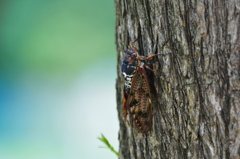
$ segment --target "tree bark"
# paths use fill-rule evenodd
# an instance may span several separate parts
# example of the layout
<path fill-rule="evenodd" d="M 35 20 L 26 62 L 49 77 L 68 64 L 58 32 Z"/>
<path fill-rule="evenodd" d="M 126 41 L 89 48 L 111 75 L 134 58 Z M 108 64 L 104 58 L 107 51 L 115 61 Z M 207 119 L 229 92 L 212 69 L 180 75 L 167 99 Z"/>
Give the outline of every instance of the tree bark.
<path fill-rule="evenodd" d="M 116 86 L 117 90 L 117 105 L 120 124 L 119 138 L 120 144 L 120 159 L 167 159 L 171 158 L 175 159 L 196 158 L 214 159 L 223 158 L 239 158 L 240 154 L 240 37 L 240 0 L 115 0 L 116 8 L 116 40 L 118 55 L 118 77 Z M 123 89 L 124 80 L 121 75 L 121 65 L 124 53 L 123 50 L 127 48 L 130 42 L 135 41 L 133 40 L 138 39 L 136 45 L 141 55 L 147 55 L 160 53 L 169 55 L 156 57 L 148 64 L 165 79 L 157 75 L 150 77 L 151 88 L 153 99 L 153 121 L 152 130 L 146 135 L 140 133 L 130 125 L 128 120 L 124 122 L 122 109 Z"/>

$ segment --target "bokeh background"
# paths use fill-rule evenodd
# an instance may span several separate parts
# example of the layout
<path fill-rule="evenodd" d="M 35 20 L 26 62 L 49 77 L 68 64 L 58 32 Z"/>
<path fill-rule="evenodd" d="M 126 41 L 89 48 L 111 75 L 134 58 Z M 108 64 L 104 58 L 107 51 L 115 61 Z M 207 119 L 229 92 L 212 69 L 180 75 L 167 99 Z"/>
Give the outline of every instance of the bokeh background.
<path fill-rule="evenodd" d="M 91 0 L 1 0 L 0 3 L 0 159 L 109 159 L 117 158 L 114 154 L 107 149 L 98 148 L 103 145 L 97 138 L 102 133 L 107 137 L 114 148 L 118 150 L 118 132 L 119 126 L 117 117 L 115 91 L 116 67 L 116 55 L 114 31 L 115 26 L 114 0 L 108 0 L 101 1 Z"/>

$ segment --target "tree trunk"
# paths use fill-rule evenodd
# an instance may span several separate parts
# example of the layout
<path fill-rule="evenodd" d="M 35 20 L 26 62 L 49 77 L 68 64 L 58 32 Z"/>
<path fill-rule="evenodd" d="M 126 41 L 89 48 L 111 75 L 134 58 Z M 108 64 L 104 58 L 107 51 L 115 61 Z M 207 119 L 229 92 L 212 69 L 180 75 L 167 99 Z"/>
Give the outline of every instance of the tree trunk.
<path fill-rule="evenodd" d="M 240 61 L 240 0 L 116 0 L 116 40 L 118 55 L 118 77 L 116 86 L 117 90 L 117 101 L 120 125 L 119 137 L 120 145 L 120 159 L 165 159 L 204 158 L 208 159 L 227 158 L 239 158 L 240 154 Z M 121 65 L 124 53 L 123 50 L 127 48 L 130 42 L 136 39 L 138 40 L 135 46 L 139 49 L 140 54 L 146 56 L 152 54 L 160 53 L 169 55 L 156 57 L 148 64 L 162 76 L 156 74 L 150 78 L 152 96 L 153 100 L 153 123 L 151 131 L 147 134 L 141 134 L 135 129 L 131 127 L 128 120 L 124 121 L 122 109 L 123 91 L 123 84 L 124 80 L 121 75 Z"/>

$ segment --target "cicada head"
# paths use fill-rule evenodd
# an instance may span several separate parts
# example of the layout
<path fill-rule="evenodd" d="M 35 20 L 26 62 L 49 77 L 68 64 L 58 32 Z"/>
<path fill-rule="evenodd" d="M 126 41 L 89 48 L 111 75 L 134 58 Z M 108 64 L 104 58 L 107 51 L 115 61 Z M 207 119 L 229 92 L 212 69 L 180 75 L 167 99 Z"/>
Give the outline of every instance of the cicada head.
<path fill-rule="evenodd" d="M 124 57 L 125 60 L 129 63 L 134 65 L 137 61 L 138 53 L 135 49 L 131 48 L 129 48 L 123 51 L 126 53 Z"/>

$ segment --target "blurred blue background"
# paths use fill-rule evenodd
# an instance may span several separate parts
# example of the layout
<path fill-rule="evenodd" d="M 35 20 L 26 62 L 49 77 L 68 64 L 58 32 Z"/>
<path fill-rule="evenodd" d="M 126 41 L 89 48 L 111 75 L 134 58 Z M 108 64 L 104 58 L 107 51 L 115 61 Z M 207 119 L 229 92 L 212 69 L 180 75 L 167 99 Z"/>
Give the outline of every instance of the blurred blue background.
<path fill-rule="evenodd" d="M 114 1 L 72 0 L 2 0 L 0 3 L 0 159 L 107 159 L 118 158 L 107 149 L 98 148 L 103 144 L 97 138 L 102 133 L 107 137 L 112 145 L 118 150 L 118 132 L 119 126 L 117 116 L 115 92 L 116 66 L 116 57 L 114 31 L 115 20 L 114 5 Z"/>

